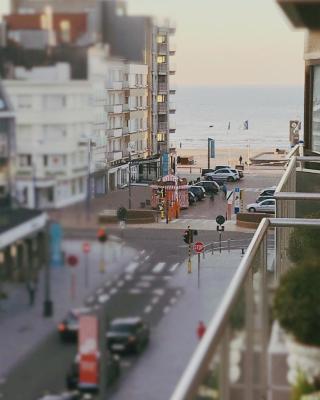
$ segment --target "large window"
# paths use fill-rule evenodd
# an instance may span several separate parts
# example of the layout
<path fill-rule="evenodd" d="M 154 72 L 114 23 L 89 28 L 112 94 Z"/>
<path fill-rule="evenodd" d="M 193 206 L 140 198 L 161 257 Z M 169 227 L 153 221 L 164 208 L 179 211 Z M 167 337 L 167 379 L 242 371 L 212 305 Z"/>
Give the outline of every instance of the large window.
<path fill-rule="evenodd" d="M 320 65 L 315 65 L 313 68 L 313 87 L 312 110 L 312 150 L 315 151 L 320 152 Z"/>

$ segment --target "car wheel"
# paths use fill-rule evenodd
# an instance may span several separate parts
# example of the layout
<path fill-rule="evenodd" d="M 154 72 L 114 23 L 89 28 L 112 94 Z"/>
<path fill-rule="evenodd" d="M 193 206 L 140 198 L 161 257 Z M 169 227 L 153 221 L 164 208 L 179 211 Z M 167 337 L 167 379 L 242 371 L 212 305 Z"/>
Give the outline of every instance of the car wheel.
<path fill-rule="evenodd" d="M 234 182 L 234 179 L 232 177 L 228 177 L 227 180 L 229 182 Z"/>
<path fill-rule="evenodd" d="M 256 212 L 256 209 L 254 207 L 250 207 L 249 210 L 249 212 Z"/>

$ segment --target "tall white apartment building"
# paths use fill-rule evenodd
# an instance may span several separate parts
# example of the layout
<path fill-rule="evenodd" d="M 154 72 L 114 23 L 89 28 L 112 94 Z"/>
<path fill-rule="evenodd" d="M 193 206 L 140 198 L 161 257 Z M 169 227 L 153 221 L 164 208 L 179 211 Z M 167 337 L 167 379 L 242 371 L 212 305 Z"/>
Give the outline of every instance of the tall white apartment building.
<path fill-rule="evenodd" d="M 129 152 L 131 160 L 145 159 L 148 152 L 148 105 L 147 98 L 148 94 L 147 85 L 148 69 L 147 65 L 130 63 L 123 60 L 110 58 L 106 47 L 96 46 L 89 50 L 89 79 L 92 83 L 94 90 L 94 97 L 95 110 L 93 140 L 96 142 L 93 151 L 93 172 L 97 192 L 97 188 L 101 189 L 101 193 L 121 187 L 128 183 L 129 169 Z M 137 175 L 137 166 L 131 169 L 133 180 Z"/>
<path fill-rule="evenodd" d="M 15 80 L 3 80 L 4 86 L 11 100 L 16 113 L 17 145 L 16 186 L 18 198 L 23 205 L 30 208 L 59 208 L 85 199 L 87 190 L 88 156 L 88 139 L 91 133 L 92 121 L 92 108 L 90 104 L 91 86 L 89 82 L 70 80 L 70 65 L 61 63 L 51 67 L 37 67 L 27 71 L 23 68 L 15 68 Z"/>
<path fill-rule="evenodd" d="M 152 125 L 152 133 L 153 153 L 158 154 L 169 153 L 170 149 L 170 133 L 175 133 L 175 123 L 173 116 L 176 111 L 175 103 L 171 100 L 176 91 L 172 84 L 172 78 L 176 73 L 174 64 L 171 57 L 175 55 L 175 48 L 173 43 L 171 43 L 171 38 L 176 29 L 168 24 L 163 26 L 154 26 L 152 36 Z"/>

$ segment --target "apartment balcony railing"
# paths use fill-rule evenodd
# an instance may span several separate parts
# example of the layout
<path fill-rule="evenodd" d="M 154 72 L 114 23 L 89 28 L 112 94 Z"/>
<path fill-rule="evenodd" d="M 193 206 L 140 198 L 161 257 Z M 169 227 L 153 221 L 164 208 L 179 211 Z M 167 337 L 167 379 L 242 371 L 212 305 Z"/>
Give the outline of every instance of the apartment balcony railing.
<path fill-rule="evenodd" d="M 172 395 L 171 400 L 214 398 L 226 400 L 241 399 L 251 400 L 259 398 L 275 399 L 276 398 L 289 399 L 291 388 L 287 380 L 288 374 L 287 358 L 288 356 L 283 338 L 277 332 L 277 323 L 273 324 L 270 332 L 271 313 L 270 306 L 273 291 L 283 273 L 294 266 L 290 256 L 290 238 L 294 229 L 300 227 L 311 229 L 320 228 L 320 218 L 316 220 L 310 212 L 313 208 L 319 212 L 320 194 L 318 190 L 320 181 L 320 170 L 307 168 L 306 166 L 320 167 L 320 157 L 307 157 L 299 156 L 302 152 L 297 148 L 292 151 L 288 166 L 275 192 L 276 204 L 276 218 L 263 219 L 258 228 L 219 306 L 189 364 Z M 275 241 L 270 243 L 271 234 L 275 234 Z"/>
<path fill-rule="evenodd" d="M 121 114 L 123 111 L 123 105 L 121 104 L 115 104 L 113 105 L 106 105 L 105 107 L 107 112 L 114 114 Z"/>
<path fill-rule="evenodd" d="M 171 75 L 175 75 L 176 73 L 176 65 L 172 63 L 170 63 L 169 70 L 169 74 Z"/>
<path fill-rule="evenodd" d="M 169 84 L 160 82 L 158 85 L 158 91 L 160 94 L 163 93 L 167 94 L 168 89 L 168 85 Z"/>
<path fill-rule="evenodd" d="M 169 50 L 169 54 L 170 56 L 174 56 L 176 53 L 176 44 L 171 42 L 170 41 Z"/>
<path fill-rule="evenodd" d="M 168 44 L 166 43 L 160 43 L 162 44 L 158 44 L 158 54 L 161 55 L 167 55 L 168 51 Z"/>
<path fill-rule="evenodd" d="M 169 110 L 170 114 L 175 114 L 176 112 L 176 107 L 175 103 L 170 102 L 169 105 Z"/>
<path fill-rule="evenodd" d="M 168 104 L 166 103 L 158 103 L 158 113 L 161 114 L 167 114 L 168 110 Z"/>
<path fill-rule="evenodd" d="M 168 127 L 168 123 L 166 122 L 159 122 L 158 125 L 158 132 L 160 132 L 167 133 Z"/>
<path fill-rule="evenodd" d="M 107 155 L 107 161 L 109 162 L 121 160 L 123 158 L 123 154 L 122 151 L 114 151 L 112 152 L 108 152 Z"/>
<path fill-rule="evenodd" d="M 125 86 L 124 87 L 124 82 L 122 81 L 116 81 L 112 82 L 109 88 L 108 89 L 108 90 L 112 90 L 119 91 L 123 90 Z"/>
<path fill-rule="evenodd" d="M 176 88 L 170 88 L 169 92 L 171 96 L 172 95 L 175 95 L 176 93 Z"/>
<path fill-rule="evenodd" d="M 107 129 L 107 134 L 108 138 L 118 138 L 122 136 L 123 132 L 123 128 L 119 127 L 120 128 L 115 128 Z"/>
<path fill-rule="evenodd" d="M 168 69 L 169 71 L 168 64 L 166 63 L 159 63 L 158 66 L 158 73 L 164 75 L 165 75 L 169 72 Z"/>

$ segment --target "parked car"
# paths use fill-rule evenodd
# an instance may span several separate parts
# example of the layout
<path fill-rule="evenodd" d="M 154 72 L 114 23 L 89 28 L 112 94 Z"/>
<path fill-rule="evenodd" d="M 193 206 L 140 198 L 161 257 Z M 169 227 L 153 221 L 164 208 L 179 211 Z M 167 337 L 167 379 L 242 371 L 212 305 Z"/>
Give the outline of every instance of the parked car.
<path fill-rule="evenodd" d="M 80 400 L 82 399 L 82 395 L 77 391 L 73 392 L 66 392 L 59 394 L 47 394 L 37 400 Z"/>
<path fill-rule="evenodd" d="M 201 172 L 201 176 L 204 176 L 208 173 L 213 172 L 216 170 L 211 168 L 210 168 L 208 169 L 202 169 Z"/>
<path fill-rule="evenodd" d="M 231 169 L 231 170 L 239 175 L 239 179 L 243 178 L 244 176 L 243 170 L 237 169 L 238 168 L 233 168 L 227 165 L 218 165 L 215 167 L 215 171 L 219 170 L 220 169 Z"/>
<path fill-rule="evenodd" d="M 238 173 L 234 172 L 229 168 L 223 168 L 225 169 L 220 169 L 210 173 L 208 173 L 204 176 L 209 176 L 220 179 L 230 182 L 234 182 L 240 179 Z"/>
<path fill-rule="evenodd" d="M 82 315 L 88 314 L 91 310 L 88 308 L 77 308 L 69 311 L 67 315 L 63 320 L 58 326 L 58 331 L 60 335 L 61 340 L 64 341 L 76 341 L 78 336 L 79 324 L 79 317 Z"/>
<path fill-rule="evenodd" d="M 200 181 L 195 184 L 195 186 L 200 186 L 204 188 L 207 195 L 212 193 L 216 194 L 219 192 L 220 188 L 220 187 L 217 182 L 211 181 Z"/>
<path fill-rule="evenodd" d="M 188 191 L 189 206 L 190 205 L 192 205 L 196 203 L 197 201 L 197 199 L 195 195 L 190 191 Z"/>
<path fill-rule="evenodd" d="M 66 379 L 66 387 L 70 390 L 78 389 L 82 391 L 94 391 L 98 389 L 98 387 L 93 387 L 91 384 L 89 388 L 84 385 L 79 385 L 79 354 L 77 354 L 74 361 L 71 366 L 67 374 Z M 120 357 L 107 351 L 106 358 L 106 369 L 107 377 L 106 382 L 107 386 L 112 386 L 116 381 L 119 377 L 120 373 Z"/>
<path fill-rule="evenodd" d="M 225 181 L 224 179 L 219 179 L 215 177 L 208 175 L 206 176 L 205 176 L 204 180 L 214 182 L 218 184 L 220 188 L 224 185 Z"/>
<path fill-rule="evenodd" d="M 256 203 L 248 204 L 246 208 L 249 212 L 260 212 L 271 213 L 275 213 L 276 207 L 275 199 L 266 199 L 268 200 L 264 200 L 259 203 Z"/>
<path fill-rule="evenodd" d="M 128 317 L 126 318 L 121 318 L 115 319 L 111 321 L 110 326 L 107 333 L 107 343 L 108 349 L 112 352 L 120 352 L 127 353 L 133 352 L 138 353 L 148 344 L 150 336 L 150 331 L 148 327 L 144 321 L 139 317 Z"/>
<path fill-rule="evenodd" d="M 259 203 L 263 201 L 263 200 L 272 199 L 275 197 L 273 196 L 260 196 L 262 197 L 258 197 L 256 200 L 256 203 Z"/>
<path fill-rule="evenodd" d="M 192 192 L 197 198 L 198 201 L 203 200 L 205 197 L 205 190 L 201 186 L 191 185 L 190 187 L 189 185 L 188 191 Z"/>
<path fill-rule="evenodd" d="M 273 197 L 276 189 L 276 186 L 272 186 L 264 189 L 260 192 L 258 198 L 261 199 L 268 199 Z"/>

